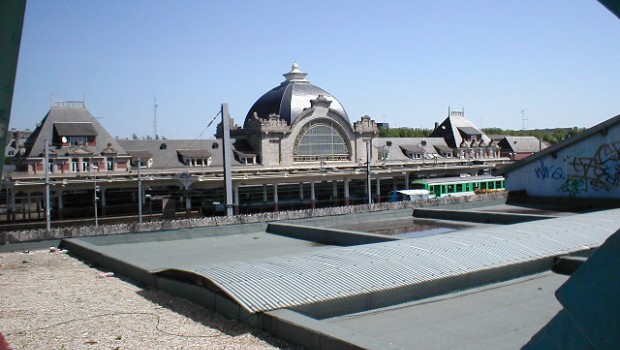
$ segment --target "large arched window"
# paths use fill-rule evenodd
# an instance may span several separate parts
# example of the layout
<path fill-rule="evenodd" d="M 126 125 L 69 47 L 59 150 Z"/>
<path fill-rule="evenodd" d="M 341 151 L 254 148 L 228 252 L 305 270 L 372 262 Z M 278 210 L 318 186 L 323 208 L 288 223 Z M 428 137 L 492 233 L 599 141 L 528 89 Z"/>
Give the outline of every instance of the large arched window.
<path fill-rule="evenodd" d="M 350 147 L 346 137 L 339 127 L 336 126 L 333 121 L 325 120 L 315 120 L 305 125 L 300 132 L 295 142 L 293 157 L 295 162 L 308 162 L 325 160 L 332 161 L 346 161 L 350 160 Z"/>

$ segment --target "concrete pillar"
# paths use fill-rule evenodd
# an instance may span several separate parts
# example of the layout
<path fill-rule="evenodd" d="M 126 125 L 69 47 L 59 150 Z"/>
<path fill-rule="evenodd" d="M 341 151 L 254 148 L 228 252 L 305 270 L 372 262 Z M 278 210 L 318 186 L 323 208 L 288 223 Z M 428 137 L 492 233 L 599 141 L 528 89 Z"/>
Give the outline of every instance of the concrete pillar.
<path fill-rule="evenodd" d="M 239 192 L 239 188 L 241 187 L 237 184 L 236 183 L 233 187 L 233 201 L 234 211 L 235 215 L 239 215 L 240 213 Z"/>
<path fill-rule="evenodd" d="M 332 204 L 337 204 L 338 202 L 338 193 L 337 180 L 333 180 L 332 183 Z"/>
<path fill-rule="evenodd" d="M 303 187 L 303 182 L 300 182 L 299 185 L 299 199 L 301 202 L 304 198 Z"/>
<path fill-rule="evenodd" d="M 279 211 L 278 194 L 278 183 L 274 183 L 273 185 L 274 195 L 274 211 L 277 212 Z"/>
<path fill-rule="evenodd" d="M 267 185 L 265 184 L 262 185 L 263 193 L 263 204 L 265 204 L 268 200 Z"/>
<path fill-rule="evenodd" d="M 315 185 L 314 181 L 310 181 L 311 197 L 311 208 L 314 209 L 316 208 L 316 202 L 315 189 Z"/>
<path fill-rule="evenodd" d="M 350 205 L 350 201 L 349 184 L 350 180 L 349 179 L 345 179 L 344 182 L 344 203 L 346 206 Z"/>
<path fill-rule="evenodd" d="M 409 179 L 410 177 L 409 173 L 406 173 L 405 176 L 405 188 L 406 190 L 410 189 L 410 183 Z"/>
<path fill-rule="evenodd" d="M 380 189 L 380 179 L 378 176 L 376 179 L 376 203 L 381 203 L 380 194 L 381 196 Z"/>

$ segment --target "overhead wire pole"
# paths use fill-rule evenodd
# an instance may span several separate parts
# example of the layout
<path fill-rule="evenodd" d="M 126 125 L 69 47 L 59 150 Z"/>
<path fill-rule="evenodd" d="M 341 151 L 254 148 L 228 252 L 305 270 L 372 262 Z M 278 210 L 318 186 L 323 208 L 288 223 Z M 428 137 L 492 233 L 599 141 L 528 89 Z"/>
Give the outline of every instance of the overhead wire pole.
<path fill-rule="evenodd" d="M 44 164 L 45 170 L 45 207 L 46 227 L 47 233 L 51 231 L 50 203 L 50 192 L 49 169 L 49 148 L 48 139 L 44 139 L 45 155 L 45 166 Z"/>
<path fill-rule="evenodd" d="M 143 220 L 142 215 L 142 187 L 141 168 L 142 160 L 140 157 L 138 160 L 138 199 L 139 219 L 139 224 L 142 224 Z"/>

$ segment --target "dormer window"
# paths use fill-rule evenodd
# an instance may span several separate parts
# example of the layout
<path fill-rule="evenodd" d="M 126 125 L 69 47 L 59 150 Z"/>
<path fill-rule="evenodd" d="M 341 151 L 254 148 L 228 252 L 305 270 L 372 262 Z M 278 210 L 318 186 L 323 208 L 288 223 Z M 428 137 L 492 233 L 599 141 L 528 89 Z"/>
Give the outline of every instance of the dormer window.
<path fill-rule="evenodd" d="M 54 133 L 53 138 L 55 144 L 59 144 L 63 147 L 74 146 L 96 146 L 96 139 L 97 133 L 93 124 L 89 122 L 59 122 L 54 124 Z"/>
<path fill-rule="evenodd" d="M 202 149 L 177 149 L 177 155 L 180 161 L 184 164 L 191 167 L 206 167 L 210 166 L 212 160 L 212 156 L 210 152 L 206 150 Z"/>

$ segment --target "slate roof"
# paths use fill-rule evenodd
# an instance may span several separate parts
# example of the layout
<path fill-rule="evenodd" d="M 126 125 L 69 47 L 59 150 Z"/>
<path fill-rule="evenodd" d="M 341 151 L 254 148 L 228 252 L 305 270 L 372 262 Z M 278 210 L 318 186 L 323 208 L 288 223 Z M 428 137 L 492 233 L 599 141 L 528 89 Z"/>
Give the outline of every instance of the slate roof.
<path fill-rule="evenodd" d="M 26 150 L 25 156 L 36 157 L 42 156 L 45 152 L 44 147 L 46 137 L 49 141 L 51 149 L 53 141 L 58 145 L 62 136 L 96 136 L 97 146 L 92 149 L 93 154 L 97 154 L 110 147 L 117 151 L 119 156 L 128 155 L 120 145 L 85 107 L 76 107 L 52 106 L 48 113 L 41 122 L 37 126 L 25 143 Z M 62 147 L 55 150 L 56 154 L 62 155 L 72 151 L 72 147 Z M 74 135 L 54 135 L 54 130 L 58 131 L 59 129 Z M 88 133 L 84 135 L 80 133 Z"/>
<path fill-rule="evenodd" d="M 186 168 L 187 166 L 181 162 L 178 151 L 188 154 L 195 152 L 209 152 L 211 159 L 211 168 L 223 167 L 222 143 L 221 139 L 176 140 L 165 139 L 167 140 L 119 140 L 120 145 L 129 152 L 136 151 L 147 151 L 151 153 L 153 161 L 151 169 L 161 169 Z M 237 160 L 233 159 L 231 165 L 240 164 Z"/>
<path fill-rule="evenodd" d="M 91 122 L 54 122 L 54 128 L 59 137 L 68 136 L 98 136 L 94 126 Z"/>
<path fill-rule="evenodd" d="M 386 147 L 389 154 L 388 161 L 414 161 L 404 154 L 403 150 L 408 150 L 414 153 L 420 153 L 422 149 L 427 155 L 438 153 L 437 149 L 445 149 L 451 151 L 443 138 L 425 137 L 396 138 L 379 138 L 373 141 L 373 147 Z M 422 142 L 426 142 L 426 145 L 422 146 Z"/>
<path fill-rule="evenodd" d="M 546 145 L 540 142 L 538 138 L 531 136 L 508 136 L 498 142 L 498 144 L 502 150 L 507 150 L 511 152 L 520 153 L 532 153 L 537 152 L 542 149 L 546 148 Z"/>

